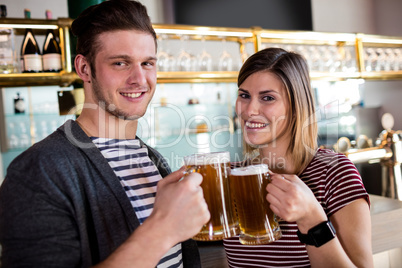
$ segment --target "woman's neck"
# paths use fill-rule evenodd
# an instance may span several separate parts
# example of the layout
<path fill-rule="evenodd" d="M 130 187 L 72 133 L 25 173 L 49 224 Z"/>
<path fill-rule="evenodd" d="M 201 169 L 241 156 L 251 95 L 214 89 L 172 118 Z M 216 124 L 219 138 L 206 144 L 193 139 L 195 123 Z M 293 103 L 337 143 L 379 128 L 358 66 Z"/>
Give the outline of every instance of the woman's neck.
<path fill-rule="evenodd" d="M 276 173 L 290 174 L 294 172 L 294 168 L 293 161 L 287 151 L 287 147 L 283 146 L 269 144 L 262 146 L 259 150 L 259 154 L 260 162 L 268 165 L 269 169 Z"/>

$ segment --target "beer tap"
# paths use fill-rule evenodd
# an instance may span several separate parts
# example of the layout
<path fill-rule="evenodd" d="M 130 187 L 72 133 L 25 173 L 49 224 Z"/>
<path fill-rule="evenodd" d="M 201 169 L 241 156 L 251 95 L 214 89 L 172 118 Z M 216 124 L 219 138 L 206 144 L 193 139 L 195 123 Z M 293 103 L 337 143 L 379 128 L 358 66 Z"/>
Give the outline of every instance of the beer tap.
<path fill-rule="evenodd" d="M 341 137 L 335 146 L 335 150 L 346 155 L 354 164 L 365 163 L 380 163 L 382 171 L 382 196 L 398 199 L 402 201 L 402 176 L 401 172 L 402 152 L 402 130 L 393 131 L 394 121 L 392 114 L 387 113 L 382 116 L 381 122 L 384 129 L 380 134 L 376 142 L 376 146 L 372 147 L 369 139 L 363 135 L 359 136 L 356 142 L 357 148 L 353 148 L 349 139 L 345 137 Z"/>

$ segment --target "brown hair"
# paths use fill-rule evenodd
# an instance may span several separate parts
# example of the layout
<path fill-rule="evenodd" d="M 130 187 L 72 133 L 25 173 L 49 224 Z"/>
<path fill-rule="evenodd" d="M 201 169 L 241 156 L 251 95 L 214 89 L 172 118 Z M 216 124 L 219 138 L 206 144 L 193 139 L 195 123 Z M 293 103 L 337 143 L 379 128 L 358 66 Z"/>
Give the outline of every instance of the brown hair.
<path fill-rule="evenodd" d="M 307 63 L 302 56 L 296 53 L 286 51 L 280 48 L 267 48 L 256 53 L 249 57 L 241 68 L 238 78 L 238 87 L 253 73 L 264 71 L 268 71 L 276 75 L 283 83 L 287 91 L 289 102 L 289 113 L 290 117 L 288 130 L 291 132 L 291 141 L 286 151 L 292 159 L 295 166 L 293 170 L 296 174 L 302 172 L 314 156 L 317 146 L 317 126 L 315 114 L 315 107 L 313 95 L 311 88 Z M 250 153 L 255 149 L 245 143 L 245 152 Z"/>
<path fill-rule="evenodd" d="M 155 45 L 157 44 L 156 39 L 156 34 L 153 28 L 145 6 L 136 1 L 124 0 L 109 0 L 96 5 L 91 6 L 86 9 L 73 21 L 71 29 L 73 34 L 77 37 L 77 43 L 76 50 L 77 54 L 81 54 L 86 57 L 90 65 L 94 78 L 95 76 L 95 69 L 94 63 L 97 52 L 101 44 L 98 40 L 98 36 L 105 32 L 120 30 L 136 30 L 151 34 L 155 41 Z"/>

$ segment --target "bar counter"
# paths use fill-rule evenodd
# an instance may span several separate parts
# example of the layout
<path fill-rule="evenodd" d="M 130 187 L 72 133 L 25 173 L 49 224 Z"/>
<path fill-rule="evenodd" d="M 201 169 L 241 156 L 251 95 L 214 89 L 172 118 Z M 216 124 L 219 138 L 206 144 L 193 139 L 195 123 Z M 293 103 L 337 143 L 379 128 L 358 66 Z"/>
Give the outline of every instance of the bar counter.
<path fill-rule="evenodd" d="M 372 236 L 372 240 L 373 254 L 382 252 L 397 248 L 402 248 L 402 202 L 398 200 L 375 195 L 370 195 L 371 205 L 370 214 L 371 212 Z M 197 242 L 201 256 L 202 268 L 223 268 L 228 267 L 222 241 L 218 241 L 214 242 Z"/>
<path fill-rule="evenodd" d="M 373 254 L 382 252 L 397 248 L 402 248 L 402 202 L 398 200 L 384 197 L 376 195 L 370 195 L 371 205 L 372 240 Z"/>

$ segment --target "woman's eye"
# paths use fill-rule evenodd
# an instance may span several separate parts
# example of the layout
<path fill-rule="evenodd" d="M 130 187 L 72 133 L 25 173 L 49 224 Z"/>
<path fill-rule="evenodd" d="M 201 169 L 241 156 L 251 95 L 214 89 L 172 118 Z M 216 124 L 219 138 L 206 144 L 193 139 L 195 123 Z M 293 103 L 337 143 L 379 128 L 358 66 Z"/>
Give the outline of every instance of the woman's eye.
<path fill-rule="evenodd" d="M 245 99 L 249 98 L 249 95 L 244 93 L 239 93 L 238 97 L 239 96 L 241 98 Z"/>
<path fill-rule="evenodd" d="M 265 101 L 271 101 L 275 100 L 275 98 L 271 96 L 264 96 L 262 99 Z"/>

